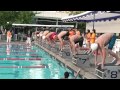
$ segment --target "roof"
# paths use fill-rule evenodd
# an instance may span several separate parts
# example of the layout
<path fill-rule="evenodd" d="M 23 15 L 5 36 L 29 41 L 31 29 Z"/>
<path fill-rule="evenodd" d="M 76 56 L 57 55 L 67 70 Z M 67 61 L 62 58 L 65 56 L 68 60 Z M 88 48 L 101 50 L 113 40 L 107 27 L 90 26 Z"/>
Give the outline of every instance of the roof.
<path fill-rule="evenodd" d="M 110 21 L 114 19 L 115 20 L 118 18 L 120 18 L 120 12 L 116 11 L 118 12 L 113 11 L 115 12 L 111 11 L 86 11 L 86 12 L 76 15 L 63 18 L 61 19 L 65 22 L 69 21 L 67 22 L 71 21 L 84 22 L 98 21 L 103 21 L 110 20 Z M 95 14 L 95 18 L 94 16 Z"/>
<path fill-rule="evenodd" d="M 24 26 L 37 27 L 74 27 L 74 25 L 46 25 L 34 24 L 12 24 L 12 26 Z"/>
<path fill-rule="evenodd" d="M 64 12 L 54 11 L 42 11 L 35 15 L 35 18 L 42 18 L 55 19 L 60 19 L 61 21 L 61 18 L 68 16 L 69 16 L 69 14 Z"/>

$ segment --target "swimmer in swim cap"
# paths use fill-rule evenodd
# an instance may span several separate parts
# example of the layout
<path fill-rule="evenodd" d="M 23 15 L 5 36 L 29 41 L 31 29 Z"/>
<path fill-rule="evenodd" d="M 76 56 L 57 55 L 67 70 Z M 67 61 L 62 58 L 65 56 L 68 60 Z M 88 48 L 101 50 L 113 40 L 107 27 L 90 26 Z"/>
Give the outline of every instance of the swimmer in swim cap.
<path fill-rule="evenodd" d="M 104 67 L 106 56 L 106 48 L 105 48 L 108 44 L 108 49 L 107 50 L 110 55 L 116 58 L 117 62 L 115 65 L 120 65 L 120 59 L 117 54 L 115 54 L 112 50 L 116 40 L 116 35 L 113 33 L 107 33 L 103 34 L 96 39 L 95 43 L 91 44 L 91 50 L 94 51 L 95 51 L 95 65 L 97 65 L 101 64 L 101 68 L 103 69 Z M 102 54 L 102 62 L 97 64 L 97 55 L 99 49 L 101 56 Z"/>
<path fill-rule="evenodd" d="M 42 36 L 42 39 L 45 40 L 46 36 Z"/>
<path fill-rule="evenodd" d="M 92 43 L 94 44 L 90 44 L 92 45 L 90 46 L 92 51 L 93 51 L 97 50 L 98 46 L 98 44 L 96 43 Z"/>

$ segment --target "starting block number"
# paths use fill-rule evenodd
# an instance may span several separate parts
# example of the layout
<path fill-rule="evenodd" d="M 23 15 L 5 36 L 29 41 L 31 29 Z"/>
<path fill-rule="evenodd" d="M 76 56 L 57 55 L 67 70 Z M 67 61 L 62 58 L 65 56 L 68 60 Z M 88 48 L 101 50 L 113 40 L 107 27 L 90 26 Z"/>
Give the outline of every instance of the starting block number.
<path fill-rule="evenodd" d="M 108 66 L 104 67 L 107 68 L 105 70 L 101 70 L 97 68 L 95 70 L 95 75 L 102 79 L 120 79 L 120 66 Z"/>

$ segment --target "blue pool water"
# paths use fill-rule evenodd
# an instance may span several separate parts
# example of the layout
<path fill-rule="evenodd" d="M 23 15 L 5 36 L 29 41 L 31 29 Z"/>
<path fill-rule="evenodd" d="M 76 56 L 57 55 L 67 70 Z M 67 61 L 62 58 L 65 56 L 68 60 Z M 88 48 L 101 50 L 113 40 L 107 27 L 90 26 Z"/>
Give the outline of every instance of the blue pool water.
<path fill-rule="evenodd" d="M 46 52 L 45 51 L 41 49 L 36 46 L 32 46 L 31 50 L 30 48 L 29 50 L 25 45 L 15 44 L 8 45 L 4 44 L 0 45 L 0 79 L 59 79 L 63 77 L 64 76 L 64 72 L 66 71 L 70 72 L 70 78 L 73 78 L 73 71 L 68 69 L 64 67 L 64 65 L 56 60 Z"/>

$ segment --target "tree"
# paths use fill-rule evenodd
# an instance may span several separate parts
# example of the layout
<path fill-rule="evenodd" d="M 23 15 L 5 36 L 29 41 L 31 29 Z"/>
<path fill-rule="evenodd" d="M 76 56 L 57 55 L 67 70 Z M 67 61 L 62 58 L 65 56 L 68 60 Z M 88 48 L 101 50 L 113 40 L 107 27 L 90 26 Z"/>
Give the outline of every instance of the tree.
<path fill-rule="evenodd" d="M 21 11 L 17 13 L 17 17 L 15 23 L 27 23 L 28 24 L 33 22 L 33 18 L 35 14 L 36 13 L 34 13 L 31 11 Z"/>
<path fill-rule="evenodd" d="M 33 18 L 35 14 L 35 13 L 32 12 L 34 11 L 0 11 L 0 25 L 5 27 L 6 28 L 10 28 L 13 22 L 14 23 L 32 23 Z M 8 22 L 10 23 L 7 23 Z"/>

